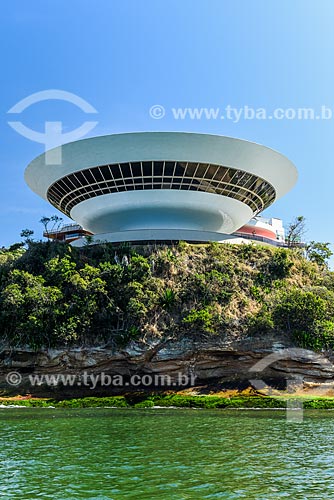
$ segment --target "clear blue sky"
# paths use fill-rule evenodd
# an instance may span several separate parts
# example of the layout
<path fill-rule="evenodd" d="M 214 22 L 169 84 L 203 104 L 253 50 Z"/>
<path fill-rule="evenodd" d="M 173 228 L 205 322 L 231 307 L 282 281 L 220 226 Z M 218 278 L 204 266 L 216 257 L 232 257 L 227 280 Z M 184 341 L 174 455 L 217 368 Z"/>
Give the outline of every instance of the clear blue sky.
<path fill-rule="evenodd" d="M 333 140 L 334 136 L 334 2 L 330 0 L 281 0 L 277 2 L 265 0 L 31 0 L 12 0 L 1 4 L 0 44 L 2 53 L 0 87 L 1 92 L 0 151 L 1 159 L 0 246 L 18 241 L 21 228 L 34 228 L 37 237 L 41 237 L 42 227 L 38 220 L 44 215 L 49 216 L 57 212 L 28 189 L 23 180 L 24 167 L 43 150 L 43 145 L 29 141 L 10 128 L 7 121 L 14 118 L 6 113 L 14 104 L 30 94 L 46 89 L 62 89 L 77 94 L 95 107 L 99 114 L 88 117 L 100 123 L 89 135 L 151 130 L 195 131 L 233 136 L 261 143 L 278 150 L 289 157 L 299 169 L 299 181 L 294 190 L 266 211 L 266 215 L 280 217 L 287 223 L 297 214 L 307 217 L 307 239 L 334 242 L 333 208 L 334 204 Z M 171 107 L 223 107 L 229 104 L 238 108 L 247 105 L 254 108 L 288 108 L 329 106 L 333 111 L 333 120 L 240 120 L 237 124 L 227 120 L 174 120 Z M 18 117 L 28 127 L 42 131 L 45 121 L 61 121 L 66 131 L 78 127 L 87 117 L 76 106 L 58 101 L 47 101 L 30 107 Z M 159 120 L 152 119 L 147 110 L 156 103 L 166 107 L 166 116 Z"/>

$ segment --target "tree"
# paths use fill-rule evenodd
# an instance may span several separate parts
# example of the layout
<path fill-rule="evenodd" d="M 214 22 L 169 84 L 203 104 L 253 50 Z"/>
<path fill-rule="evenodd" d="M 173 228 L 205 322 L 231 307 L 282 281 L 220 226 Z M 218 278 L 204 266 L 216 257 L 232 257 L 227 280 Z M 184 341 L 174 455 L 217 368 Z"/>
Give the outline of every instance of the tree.
<path fill-rule="evenodd" d="M 20 234 L 21 238 L 24 238 L 24 242 L 29 248 L 29 246 L 32 242 L 33 241 L 31 237 L 34 233 L 34 231 L 29 229 L 23 229 Z"/>
<path fill-rule="evenodd" d="M 51 231 L 58 230 L 59 230 L 60 227 L 63 221 L 63 218 L 58 216 L 59 215 L 54 215 L 50 217 L 50 221 L 54 222 L 53 223 L 52 228 L 51 226 Z"/>
<path fill-rule="evenodd" d="M 50 218 L 45 216 L 44 216 L 40 219 L 40 223 L 42 223 L 44 227 L 44 232 L 47 238 L 48 239 L 49 239 L 48 226 L 48 225 L 50 222 Z"/>
<path fill-rule="evenodd" d="M 327 267 L 327 260 L 334 254 L 329 247 L 330 243 L 318 242 L 312 241 L 306 245 L 305 250 L 306 256 L 311 262 L 315 262 L 321 267 Z"/>
<path fill-rule="evenodd" d="M 9 341 L 11 345 L 29 345 L 32 347 L 51 346 L 55 341 L 54 336 L 59 320 L 59 310 L 61 313 L 62 293 L 56 286 L 46 286 L 45 279 L 41 276 L 35 276 L 27 271 L 15 269 L 8 274 L 6 286 L 0 291 L 0 315 L 2 327 L 2 335 Z"/>
<path fill-rule="evenodd" d="M 62 218 L 57 215 L 54 215 L 50 217 L 43 216 L 40 220 L 40 223 L 42 223 L 44 227 L 44 232 L 48 240 L 50 238 L 49 233 L 55 230 L 58 230 L 63 220 L 63 218 Z M 53 222 L 53 224 L 49 232 L 49 227 L 50 222 Z"/>
<path fill-rule="evenodd" d="M 284 291 L 280 294 L 278 303 L 275 306 L 273 314 L 275 325 L 284 330 L 290 332 L 301 330 L 312 331 L 316 322 L 326 319 L 326 304 L 325 300 L 310 291 L 305 291 L 295 288 L 295 289 Z"/>
<path fill-rule="evenodd" d="M 305 231 L 305 222 L 306 220 L 304 216 L 298 216 L 289 224 L 286 238 L 287 246 L 290 248 L 295 246 L 302 241 L 302 236 L 304 235 Z"/>
<path fill-rule="evenodd" d="M 91 235 L 86 235 L 85 238 L 85 245 L 88 246 L 92 244 L 94 240 L 93 236 Z"/>

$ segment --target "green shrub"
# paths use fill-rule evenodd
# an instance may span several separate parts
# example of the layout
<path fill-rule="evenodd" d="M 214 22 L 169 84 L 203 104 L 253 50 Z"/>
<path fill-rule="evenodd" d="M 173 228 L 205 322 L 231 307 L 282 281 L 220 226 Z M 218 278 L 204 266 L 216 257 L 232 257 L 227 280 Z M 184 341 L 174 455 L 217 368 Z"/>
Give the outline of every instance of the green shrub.
<path fill-rule="evenodd" d="M 271 312 L 263 308 L 260 312 L 255 315 L 249 316 L 247 322 L 248 330 L 248 334 L 253 335 L 262 335 L 266 334 L 274 329 L 274 323 Z"/>
<path fill-rule="evenodd" d="M 326 319 L 326 304 L 324 300 L 313 293 L 314 292 L 304 291 L 296 288 L 288 291 L 284 291 L 279 295 L 279 299 L 273 313 L 275 324 L 287 331 L 299 331 L 297 330 L 313 331 L 317 322 Z"/>
<path fill-rule="evenodd" d="M 163 293 L 160 299 L 160 304 L 163 308 L 170 311 L 175 304 L 176 302 L 176 295 L 174 291 L 170 288 L 166 288 L 163 292 Z"/>
<path fill-rule="evenodd" d="M 272 256 L 268 263 L 268 270 L 270 278 L 274 280 L 287 278 L 290 274 L 290 271 L 293 265 L 293 263 L 289 256 L 289 252 L 285 249 L 278 249 Z"/>
<path fill-rule="evenodd" d="M 213 327 L 214 323 L 213 320 L 214 318 L 213 314 L 208 307 L 207 308 L 196 310 L 192 310 L 188 313 L 186 317 L 183 318 L 183 323 L 188 325 L 192 328 L 198 328 L 203 331 L 209 333 L 213 333 L 214 331 Z"/>

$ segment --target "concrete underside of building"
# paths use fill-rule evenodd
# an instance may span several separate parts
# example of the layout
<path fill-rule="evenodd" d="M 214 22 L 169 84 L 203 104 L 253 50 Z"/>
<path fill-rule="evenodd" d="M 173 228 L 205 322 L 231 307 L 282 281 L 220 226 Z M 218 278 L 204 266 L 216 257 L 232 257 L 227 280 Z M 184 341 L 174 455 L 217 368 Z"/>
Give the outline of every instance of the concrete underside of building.
<path fill-rule="evenodd" d="M 84 238 L 80 238 L 70 243 L 76 247 L 81 247 L 89 244 L 112 243 L 123 243 L 127 242 L 137 244 L 147 244 L 151 242 L 168 244 L 180 241 L 185 241 L 191 243 L 204 243 L 216 241 L 222 243 L 230 243 L 237 244 L 254 242 L 271 245 L 282 246 L 273 239 L 265 238 L 261 238 L 257 239 L 253 236 L 248 238 L 241 236 L 205 231 L 196 231 L 179 229 L 174 231 L 157 229 L 158 230 L 151 229 L 149 230 L 141 230 L 125 231 L 109 233 L 103 233 L 91 236 L 88 240 Z"/>

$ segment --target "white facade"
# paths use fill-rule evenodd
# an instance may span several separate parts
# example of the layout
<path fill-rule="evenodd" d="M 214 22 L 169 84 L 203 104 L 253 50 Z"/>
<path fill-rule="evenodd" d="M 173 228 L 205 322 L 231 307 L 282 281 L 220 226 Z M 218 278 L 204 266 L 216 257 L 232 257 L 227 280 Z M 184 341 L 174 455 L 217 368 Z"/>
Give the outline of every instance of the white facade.
<path fill-rule="evenodd" d="M 108 235 L 109 241 L 122 241 L 135 240 L 186 239 L 201 241 L 225 239 L 225 234 L 232 233 L 249 221 L 253 216 L 289 191 L 297 181 L 297 171 L 293 164 L 281 154 L 266 147 L 238 139 L 211 135 L 170 132 L 144 132 L 97 137 L 66 144 L 61 147 L 62 164 L 58 165 L 48 165 L 45 153 L 32 161 L 25 171 L 25 179 L 32 190 L 68 215 L 87 230 L 95 234 Z"/>

